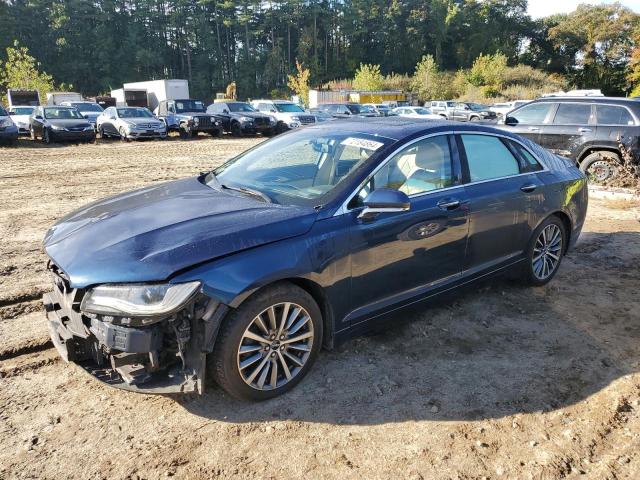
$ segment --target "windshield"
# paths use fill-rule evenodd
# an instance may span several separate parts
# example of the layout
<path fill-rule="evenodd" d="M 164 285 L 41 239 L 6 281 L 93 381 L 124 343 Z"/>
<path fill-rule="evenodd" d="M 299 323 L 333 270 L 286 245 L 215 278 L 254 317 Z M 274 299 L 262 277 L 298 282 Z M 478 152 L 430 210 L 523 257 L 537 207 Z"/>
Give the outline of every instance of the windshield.
<path fill-rule="evenodd" d="M 148 109 L 142 108 L 129 107 L 129 108 L 117 108 L 118 117 L 123 118 L 137 118 L 141 117 L 146 118 L 153 118 L 152 113 Z"/>
<path fill-rule="evenodd" d="M 204 103 L 200 101 L 194 100 L 176 100 L 175 105 L 176 113 L 191 112 L 204 112 L 206 109 Z"/>
<path fill-rule="evenodd" d="M 227 105 L 230 111 L 233 112 L 255 112 L 256 110 L 250 105 L 246 103 L 243 103 L 240 102 L 236 103 L 228 103 Z"/>
<path fill-rule="evenodd" d="M 44 109 L 44 117 L 47 119 L 84 119 L 80 112 L 74 108 L 51 107 Z"/>
<path fill-rule="evenodd" d="M 425 108 L 416 108 L 415 107 L 414 112 L 420 115 L 427 115 L 432 113 L 429 109 Z"/>
<path fill-rule="evenodd" d="M 299 113 L 304 112 L 304 108 L 303 110 L 299 105 L 292 103 L 276 103 L 275 105 L 276 109 L 280 112 L 295 113 Z"/>
<path fill-rule="evenodd" d="M 355 132 L 328 133 L 314 129 L 305 129 L 284 135 L 263 143 L 233 159 L 214 171 L 218 182 L 222 185 L 252 189 L 265 194 L 276 203 L 315 206 L 318 198 L 328 193 L 351 174 L 361 163 L 393 140 Z M 208 185 L 215 187 L 215 180 L 211 180 Z"/>
<path fill-rule="evenodd" d="M 466 104 L 470 109 L 474 111 L 478 111 L 487 109 L 487 107 L 483 105 L 475 103 L 469 103 L 467 104 Z"/>
<path fill-rule="evenodd" d="M 72 105 L 72 106 L 77 108 L 79 111 L 84 112 L 98 112 L 98 113 L 103 111 L 102 107 L 101 106 L 95 103 L 85 102 L 74 102 L 70 104 Z"/>
<path fill-rule="evenodd" d="M 347 104 L 346 106 L 352 114 L 358 114 L 362 112 L 363 110 L 364 109 L 360 106 L 362 105 L 354 104 Z"/>
<path fill-rule="evenodd" d="M 31 115 L 35 108 L 31 107 L 17 107 L 12 110 L 14 111 L 15 115 Z"/>

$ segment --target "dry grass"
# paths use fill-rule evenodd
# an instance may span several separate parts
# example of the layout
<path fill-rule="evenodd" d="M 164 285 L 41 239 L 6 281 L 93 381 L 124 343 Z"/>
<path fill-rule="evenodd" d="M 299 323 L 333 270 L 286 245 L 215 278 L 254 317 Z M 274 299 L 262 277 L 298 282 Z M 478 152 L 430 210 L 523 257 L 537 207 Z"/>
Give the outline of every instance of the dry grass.
<path fill-rule="evenodd" d="M 628 210 L 636 208 L 640 208 L 640 199 L 628 199 L 615 198 L 611 199 L 605 199 L 604 203 L 607 208 L 622 210 Z"/>

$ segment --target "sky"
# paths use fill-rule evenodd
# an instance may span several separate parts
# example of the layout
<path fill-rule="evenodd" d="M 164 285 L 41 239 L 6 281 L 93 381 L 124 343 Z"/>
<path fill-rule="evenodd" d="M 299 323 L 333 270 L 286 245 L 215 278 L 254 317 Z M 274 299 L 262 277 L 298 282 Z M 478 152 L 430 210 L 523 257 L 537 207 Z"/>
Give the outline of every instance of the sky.
<path fill-rule="evenodd" d="M 528 12 L 533 18 L 537 18 L 559 13 L 568 13 L 574 10 L 579 3 L 597 4 L 614 3 L 609 0 L 529 0 L 528 5 Z M 620 3 L 636 12 L 640 13 L 640 0 L 621 0 Z"/>

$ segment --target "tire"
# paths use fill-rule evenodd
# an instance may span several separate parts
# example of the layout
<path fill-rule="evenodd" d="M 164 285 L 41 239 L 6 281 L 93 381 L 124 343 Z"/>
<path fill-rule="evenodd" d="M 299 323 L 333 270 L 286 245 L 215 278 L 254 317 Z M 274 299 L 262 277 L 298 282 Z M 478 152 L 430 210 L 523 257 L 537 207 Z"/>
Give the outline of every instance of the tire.
<path fill-rule="evenodd" d="M 277 123 L 276 130 L 276 134 L 280 134 L 285 132 L 289 129 L 288 126 L 283 122 L 281 121 Z"/>
<path fill-rule="evenodd" d="M 52 142 L 49 130 L 45 128 L 46 129 L 43 129 L 42 139 L 43 143 L 47 144 L 51 144 Z"/>
<path fill-rule="evenodd" d="M 193 131 L 191 130 L 187 127 L 180 126 L 179 129 L 179 134 L 181 139 L 186 140 L 191 139 L 193 136 Z"/>
<path fill-rule="evenodd" d="M 30 137 L 32 141 L 36 141 L 37 140 L 37 136 L 33 127 L 30 127 Z"/>
<path fill-rule="evenodd" d="M 103 126 L 99 126 L 98 129 L 98 133 L 101 139 L 106 139 L 107 137 L 104 132 L 104 130 Z"/>
<path fill-rule="evenodd" d="M 222 325 L 213 352 L 208 359 L 208 368 L 214 380 L 227 392 L 238 399 L 258 401 L 265 400 L 287 392 L 300 382 L 310 369 L 317 358 L 322 344 L 323 322 L 319 307 L 307 292 L 287 281 L 262 289 L 247 300 L 237 309 L 231 312 Z M 275 330 L 269 314 L 270 307 L 274 307 Z M 298 342 L 284 343 L 287 339 L 298 338 L 306 336 Z M 283 332 L 276 338 L 277 330 Z M 280 320 L 287 319 L 284 326 Z M 290 348 L 294 344 L 299 348 Z M 240 353 L 240 347 L 246 351 Z"/>
<path fill-rule="evenodd" d="M 130 140 L 130 139 L 127 135 L 125 130 L 122 126 L 119 130 L 120 137 L 121 141 L 125 142 L 129 142 Z"/>
<path fill-rule="evenodd" d="M 527 261 L 524 270 L 524 280 L 526 284 L 534 286 L 541 286 L 547 284 L 556 274 L 559 269 L 566 248 L 567 236 L 566 227 L 561 219 L 554 215 L 549 217 L 538 226 L 534 231 L 531 237 L 527 250 Z"/>
<path fill-rule="evenodd" d="M 480 120 L 480 118 L 476 116 L 472 116 L 469 121 L 472 122 L 479 122 Z"/>
<path fill-rule="evenodd" d="M 231 125 L 231 131 L 232 135 L 236 137 L 240 137 L 243 136 L 242 131 L 242 129 L 239 123 L 237 122 L 233 122 Z"/>
<path fill-rule="evenodd" d="M 617 166 L 620 165 L 620 158 L 616 153 L 607 151 L 597 151 L 599 152 L 594 152 L 585 157 L 580 164 L 579 169 L 594 183 L 602 183 L 615 177 L 618 172 Z"/>
<path fill-rule="evenodd" d="M 220 138 L 222 135 L 222 130 L 218 129 L 219 130 L 215 130 L 211 132 L 210 133 L 211 137 L 216 138 Z"/>

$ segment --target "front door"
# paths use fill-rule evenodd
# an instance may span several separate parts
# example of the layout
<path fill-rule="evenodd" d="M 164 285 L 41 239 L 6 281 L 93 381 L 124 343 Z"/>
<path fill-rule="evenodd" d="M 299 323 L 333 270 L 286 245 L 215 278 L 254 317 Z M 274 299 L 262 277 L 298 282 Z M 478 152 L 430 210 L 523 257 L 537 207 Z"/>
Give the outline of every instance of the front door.
<path fill-rule="evenodd" d="M 457 170 L 453 165 L 447 134 L 418 140 L 396 154 L 381 167 L 356 199 L 363 199 L 372 188 L 395 188 L 410 196 L 410 211 L 380 214 L 375 218 L 367 221 L 357 218 L 362 208 L 355 208 L 347 214 L 352 216 L 350 242 L 352 269 L 352 313 L 350 317 L 355 322 L 360 317 L 384 310 L 392 305 L 421 295 L 440 283 L 459 275 L 463 266 L 468 229 L 467 200 L 464 187 L 459 186 Z"/>

